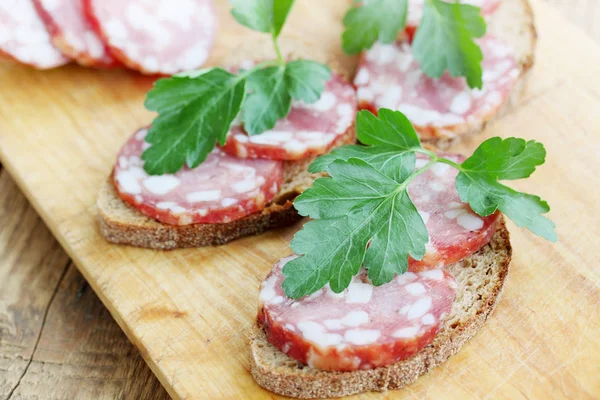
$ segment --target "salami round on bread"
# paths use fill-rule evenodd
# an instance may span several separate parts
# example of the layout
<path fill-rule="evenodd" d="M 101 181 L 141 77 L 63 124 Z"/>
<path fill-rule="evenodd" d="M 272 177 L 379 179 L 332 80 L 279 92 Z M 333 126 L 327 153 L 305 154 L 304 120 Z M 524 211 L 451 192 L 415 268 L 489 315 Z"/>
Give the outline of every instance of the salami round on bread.
<path fill-rule="evenodd" d="M 185 225 L 199 223 L 228 223 L 264 209 L 265 205 L 272 200 L 279 191 L 282 183 L 283 173 L 281 162 L 270 160 L 242 160 L 228 155 L 219 150 L 213 151 L 199 167 L 192 169 L 185 167 L 176 173 L 156 176 L 150 176 L 144 171 L 141 155 L 148 144 L 143 140 L 148 132 L 145 128 L 138 131 L 123 147 L 119 153 L 113 174 L 115 187 L 120 197 L 143 213 L 163 223 L 175 225 Z"/>
<path fill-rule="evenodd" d="M 138 1 L 134 0 L 83 0 L 85 13 L 92 24 L 114 56 L 126 66 L 143 73 L 168 75 L 187 70 L 196 69 L 203 65 L 207 59 L 212 48 L 217 26 L 217 20 L 212 0 L 179 0 L 175 1 L 153 0 Z"/>
<path fill-rule="evenodd" d="M 336 141 L 346 133 L 353 123 L 357 108 L 355 91 L 352 85 L 338 75 L 332 74 L 331 78 L 326 84 L 325 89 L 318 101 L 311 104 L 307 104 L 300 101 L 293 101 L 291 110 L 287 117 L 278 121 L 274 128 L 258 135 L 249 136 L 245 133 L 241 122 L 232 126 L 223 150 L 228 153 L 240 158 L 265 158 L 279 160 L 298 160 L 323 154 L 330 150 Z"/>
<path fill-rule="evenodd" d="M 463 77 L 451 77 L 447 71 L 440 79 L 429 78 L 422 71 L 413 57 L 410 43 L 403 41 L 388 45 L 377 43 L 362 55 L 354 82 L 357 87 L 357 95 L 360 107 L 376 112 L 378 108 L 387 108 L 400 111 L 404 113 L 424 140 L 454 136 L 456 132 L 467 130 L 470 125 L 476 125 L 493 117 L 508 98 L 520 75 L 520 71 L 512 48 L 498 39 L 488 35 L 479 41 L 484 56 L 482 64 L 483 74 L 483 89 L 470 89 Z"/>
<path fill-rule="evenodd" d="M 439 268 L 455 263 L 477 251 L 484 245 L 489 242 L 496 229 L 500 213 L 497 212 L 486 217 L 482 217 L 476 214 L 467 203 L 462 202 L 455 187 L 456 177 L 459 171 L 445 164 L 438 163 L 425 172 L 416 177 L 408 187 L 408 193 L 426 225 L 429 235 L 429 241 L 426 246 L 426 255 L 420 260 L 409 259 L 409 271 L 418 271 Z M 440 153 L 440 155 L 458 163 L 464 161 L 464 157 L 447 153 Z M 426 156 L 418 155 L 416 162 L 416 168 L 422 167 L 427 161 Z"/>
<path fill-rule="evenodd" d="M 118 64 L 93 29 L 91 25 L 84 15 L 82 0 L 33 0 L 37 10 L 51 36 L 52 44 L 64 54 L 73 59 L 78 63 L 85 66 L 104 67 L 114 67 Z"/>
<path fill-rule="evenodd" d="M 291 256 L 278 261 L 269 275 L 262 284 L 259 296 L 259 319 L 263 324 L 269 342 L 287 355 L 311 367 L 329 371 L 351 371 L 377 368 L 408 358 L 433 341 L 444 319 L 450 312 L 455 295 L 456 283 L 453 277 L 443 269 L 414 273 L 409 272 L 398 276 L 390 283 L 380 286 L 374 286 L 369 282 L 365 272 L 355 276 L 347 289 L 337 295 L 328 286 L 298 301 L 286 297 L 282 287 L 283 278 L 282 269 L 285 264 L 296 256 Z"/>
<path fill-rule="evenodd" d="M 16 1 L 0 1 L 0 52 L 17 61 L 41 69 L 47 69 L 61 66 L 71 61 L 52 45 L 49 35 L 31 0 L 18 0 Z"/>

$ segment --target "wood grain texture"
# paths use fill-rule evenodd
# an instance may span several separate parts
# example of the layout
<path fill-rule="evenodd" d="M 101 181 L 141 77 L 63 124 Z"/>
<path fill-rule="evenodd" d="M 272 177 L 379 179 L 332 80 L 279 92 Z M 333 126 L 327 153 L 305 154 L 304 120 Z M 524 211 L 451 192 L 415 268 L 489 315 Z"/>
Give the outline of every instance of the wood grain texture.
<path fill-rule="evenodd" d="M 168 395 L 94 293 L 80 274 L 16 186 L 6 171 L 0 171 L 0 399 L 114 399 L 118 398 L 141 399 L 167 399 Z"/>
<path fill-rule="evenodd" d="M 170 392 L 175 398 L 261 398 L 269 394 L 256 386 L 248 374 L 248 351 L 244 335 L 255 314 L 257 286 L 275 259 L 288 253 L 287 243 L 295 229 L 290 229 L 241 240 L 220 248 L 176 251 L 164 253 L 109 245 L 99 237 L 95 221 L 94 201 L 97 189 L 109 171 L 117 150 L 130 133 L 151 118 L 140 105 L 152 80 L 131 73 L 86 71 L 73 66 L 43 73 L 9 65 L 0 68 L 0 79 L 21 82 L 3 89 L 0 99 L 0 157 L 119 323 Z M 462 146 L 471 151 L 483 137 L 516 135 L 541 140 L 548 146 L 548 163 L 528 182 L 516 186 L 546 197 L 554 207 L 551 216 L 557 223 L 561 242 L 553 246 L 511 225 L 516 250 L 513 268 L 500 305 L 481 333 L 450 361 L 405 390 L 387 393 L 388 398 L 596 398 L 600 392 L 600 344 L 599 339 L 600 273 L 597 267 L 600 258 L 594 246 L 600 231 L 600 218 L 593 212 L 600 198 L 597 186 L 600 148 L 598 113 L 600 105 L 600 50 L 576 28 L 566 24 L 557 12 L 535 2 L 540 35 L 537 64 L 523 106 L 489 128 L 484 136 Z M 318 29 L 329 21 L 339 21 L 343 7 L 332 1 L 330 12 L 300 1 L 289 33 L 305 34 L 339 52 L 328 40 L 338 35 L 339 25 L 333 24 L 330 33 Z M 224 32 L 213 62 L 226 52 L 224 45 L 248 40 L 247 31 L 236 29 Z M 312 19 L 317 29 L 307 30 L 304 19 Z"/>
<path fill-rule="evenodd" d="M 48 306 L 57 286 L 66 270 L 68 258 L 16 187 L 6 172 L 0 171 L 0 218 L 0 395 L 7 396 L 18 386 L 38 343 L 42 326 L 46 317 Z M 20 229 L 24 225 L 29 229 Z"/>

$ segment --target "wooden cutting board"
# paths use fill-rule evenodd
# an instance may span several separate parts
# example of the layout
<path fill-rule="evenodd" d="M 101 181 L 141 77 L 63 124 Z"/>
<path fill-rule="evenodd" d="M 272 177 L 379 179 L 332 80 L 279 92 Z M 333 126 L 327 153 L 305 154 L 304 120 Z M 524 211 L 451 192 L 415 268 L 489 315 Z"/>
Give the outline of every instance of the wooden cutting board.
<path fill-rule="evenodd" d="M 110 245 L 98 233 L 95 204 L 97 191 L 109 173 L 119 147 L 136 128 L 151 121 L 152 116 L 143 109 L 143 99 L 153 80 L 128 71 L 96 71 L 73 66 L 42 72 L 7 63 L 0 64 L 0 159 L 118 322 L 172 396 L 177 399 L 206 398 L 261 398 L 271 395 L 256 385 L 249 373 L 247 333 L 255 317 L 258 286 L 275 260 L 289 253 L 288 243 L 297 227 L 275 231 L 220 247 L 162 252 Z M 557 223 L 560 241 L 554 245 L 510 225 L 514 246 L 512 270 L 499 306 L 480 333 L 449 361 L 409 387 L 399 391 L 359 396 L 363 398 L 570 398 L 600 398 L 600 259 L 598 245 L 600 226 L 600 48 L 548 6 L 534 2 L 540 39 L 532 79 L 521 106 L 457 150 L 472 151 L 482 139 L 492 136 L 519 136 L 544 142 L 548 151 L 547 163 L 528 181 L 514 183 L 517 188 L 539 194 L 553 205 L 550 217 Z M 298 0 L 285 34 L 302 36 L 326 47 L 352 70 L 355 60 L 342 58 L 339 47 L 340 21 L 350 0 Z M 212 60 L 213 64 L 238 44 L 250 43 L 256 35 L 236 25 L 228 15 L 226 1 L 219 1 L 222 32 Z"/>

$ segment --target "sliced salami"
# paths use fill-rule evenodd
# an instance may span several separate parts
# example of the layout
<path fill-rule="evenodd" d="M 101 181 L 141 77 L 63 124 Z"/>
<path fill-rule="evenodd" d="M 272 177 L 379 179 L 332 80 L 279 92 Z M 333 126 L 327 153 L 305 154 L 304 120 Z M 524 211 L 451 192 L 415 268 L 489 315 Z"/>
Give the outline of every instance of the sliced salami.
<path fill-rule="evenodd" d="M 415 205 L 427 227 L 429 238 L 426 255 L 419 261 L 409 258 L 409 271 L 418 271 L 438 268 L 452 264 L 474 253 L 490 241 L 496 229 L 499 214 L 498 212 L 486 217 L 481 217 L 474 212 L 468 204 L 462 202 L 455 187 L 455 182 L 458 171 L 445 164 L 435 164 L 432 168 L 418 176 L 408 187 L 409 196 Z M 445 157 L 457 162 L 462 162 L 464 157 L 444 153 L 440 153 Z M 422 167 L 427 161 L 424 156 L 418 156 L 416 164 L 417 168 Z"/>
<path fill-rule="evenodd" d="M 148 129 L 141 129 L 124 145 L 118 156 L 113 175 L 115 187 L 120 197 L 146 215 L 166 224 L 183 225 L 198 223 L 226 223 L 262 210 L 269 201 L 279 192 L 283 177 L 282 162 L 270 160 L 241 160 L 216 150 L 209 154 L 205 162 L 195 169 L 185 167 L 176 173 L 150 177 L 144 170 L 141 154 L 148 145 L 144 140 Z"/>
<path fill-rule="evenodd" d="M 128 67 L 149 74 L 162 74 L 167 75 L 186 70 L 196 69 L 204 64 L 213 45 L 217 22 L 212 0 L 176 0 L 171 1 L 157 0 L 83 0 L 86 14 L 115 57 Z"/>
<path fill-rule="evenodd" d="M 418 26 L 421 20 L 423 14 L 424 0 L 409 0 L 408 5 L 408 12 L 406 24 L 407 30 L 414 32 Z M 493 14 L 501 4 L 502 0 L 462 0 L 460 4 L 467 4 L 479 7 L 483 16 L 487 17 Z"/>
<path fill-rule="evenodd" d="M 46 69 L 58 67 L 71 61 L 51 44 L 50 37 L 42 21 L 36 11 L 32 0 L 0 0 L 0 52 L 22 63 L 41 69 Z"/>
<path fill-rule="evenodd" d="M 512 48 L 489 35 L 479 40 L 484 56 L 482 64 L 483 72 L 483 89 L 470 89 L 463 77 L 451 77 L 448 72 L 438 79 L 428 78 L 421 70 L 413 57 L 410 45 L 406 42 L 385 45 L 378 43 L 362 55 L 354 82 L 357 87 L 357 94 L 360 107 L 376 112 L 379 107 L 402 111 L 411 121 L 423 139 L 439 136 L 452 136 L 462 126 L 476 125 L 491 118 L 508 97 L 520 74 Z"/>
<path fill-rule="evenodd" d="M 326 153 L 340 137 L 344 135 L 352 125 L 357 109 L 356 95 L 353 86 L 337 75 L 332 75 L 318 101 L 310 105 L 299 101 L 294 101 L 290 112 L 287 117 L 277 122 L 274 128 L 258 135 L 249 136 L 244 132 L 241 121 L 233 124 L 226 143 L 222 150 L 239 158 L 265 158 L 279 160 L 296 160 Z"/>
<path fill-rule="evenodd" d="M 118 65 L 116 60 L 110 54 L 84 15 L 82 0 L 34 0 L 37 11 L 44 22 L 50 35 L 53 45 L 63 53 L 76 61 L 80 64 L 86 66 L 111 67 Z"/>
<path fill-rule="evenodd" d="M 348 371 L 377 368 L 408 358 L 433 341 L 445 318 L 450 312 L 455 295 L 456 281 L 447 271 L 440 269 L 416 273 L 408 272 L 398 276 L 389 283 L 381 286 L 374 286 L 369 282 L 365 272 L 355 277 L 348 288 L 338 295 L 327 287 L 297 301 L 286 297 L 282 287 L 283 278 L 282 269 L 285 264 L 296 256 L 291 256 L 278 261 L 271 272 L 261 286 L 259 297 L 259 319 L 264 325 L 268 340 L 281 351 L 300 362 L 319 369 L 334 371 Z"/>

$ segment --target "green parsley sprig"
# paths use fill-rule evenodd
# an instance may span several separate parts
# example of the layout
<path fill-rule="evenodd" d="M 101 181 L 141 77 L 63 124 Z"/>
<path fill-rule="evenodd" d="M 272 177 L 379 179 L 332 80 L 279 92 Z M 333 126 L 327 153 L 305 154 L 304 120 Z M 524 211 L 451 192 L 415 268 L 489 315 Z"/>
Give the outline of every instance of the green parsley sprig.
<path fill-rule="evenodd" d="M 294 237 L 291 243 L 292 251 L 302 256 L 287 263 L 282 272 L 286 276 L 282 286 L 289 297 L 298 298 L 313 293 L 328 283 L 336 294 L 344 290 L 363 265 L 368 271 L 368 277 L 375 286 L 390 282 L 395 275 L 407 272 L 409 256 L 418 260 L 424 256 L 428 235 L 426 226 L 407 192 L 408 185 L 418 176 L 437 163 L 443 163 L 457 169 L 456 188 L 462 201 L 467 202 L 478 215 L 485 217 L 499 210 L 521 227 L 525 227 L 534 233 L 552 241 L 557 241 L 554 223 L 542 215 L 550 210 L 548 204 L 537 196 L 520 192 L 503 185 L 498 181 L 527 178 L 545 161 L 546 151 L 541 143 L 512 137 L 504 139 L 496 137 L 484 141 L 471 156 L 460 164 L 422 147 L 414 128 L 402 113 L 380 108 L 377 117 L 367 111 L 358 112 L 356 123 L 357 137 L 364 145 L 352 145 L 341 147 L 326 155 L 319 157 L 310 167 L 311 172 L 327 172 L 330 177 L 320 178 L 294 201 L 294 205 L 301 215 L 313 218 Z M 415 169 L 416 152 L 430 158 L 424 166 Z"/>
<path fill-rule="evenodd" d="M 451 3 L 441 0 L 425 0 L 422 17 L 412 44 L 413 55 L 420 65 L 425 74 L 433 78 L 439 78 L 447 69 L 453 77 L 464 76 L 471 88 L 482 88 L 482 71 L 481 64 L 483 57 L 480 47 L 474 40 L 486 34 L 486 24 L 478 7 L 457 2 Z M 343 20 L 345 30 L 342 36 L 342 47 L 347 54 L 355 54 L 372 47 L 377 40 L 387 45 L 395 41 L 400 31 L 405 28 L 408 8 L 408 0 L 364 0 L 362 4 L 349 10 Z"/>
<path fill-rule="evenodd" d="M 241 24 L 253 30 L 271 34 L 276 60 L 262 62 L 248 70 L 241 70 L 236 74 L 218 67 L 180 74 L 172 77 L 158 80 L 148 94 L 145 103 L 146 108 L 159 114 L 153 122 L 145 140 L 151 145 L 142 155 L 146 172 L 153 175 L 178 172 L 185 164 L 192 169 L 201 164 L 217 143 L 224 145 L 232 122 L 240 112 L 245 130 L 249 135 L 256 135 L 273 128 L 278 120 L 286 117 L 290 111 L 292 99 L 313 103 L 319 99 L 331 74 L 328 66 L 309 60 L 295 60 L 287 63 L 279 49 L 278 38 L 295 0 L 231 0 L 233 17 Z"/>

